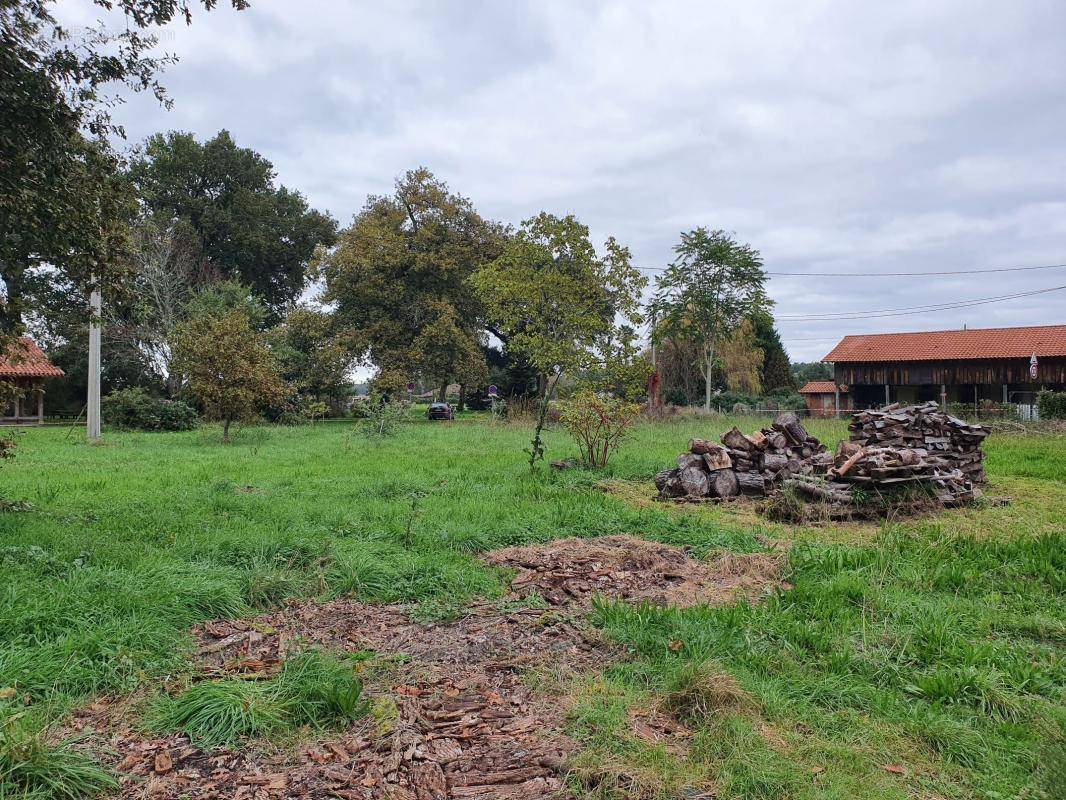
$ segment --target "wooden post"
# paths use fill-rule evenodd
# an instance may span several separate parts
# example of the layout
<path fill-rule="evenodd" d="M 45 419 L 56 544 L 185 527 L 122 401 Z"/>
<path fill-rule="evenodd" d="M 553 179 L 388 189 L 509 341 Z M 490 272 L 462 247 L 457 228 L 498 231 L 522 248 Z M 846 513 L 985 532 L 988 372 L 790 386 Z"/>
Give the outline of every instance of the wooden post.
<path fill-rule="evenodd" d="M 946 410 L 947 401 L 946 386 L 945 384 L 941 384 L 940 389 L 940 403 L 942 411 Z"/>
<path fill-rule="evenodd" d="M 18 423 L 19 419 L 22 415 L 22 409 L 21 396 L 17 394 L 15 398 L 14 409 L 14 419 L 16 424 Z"/>
<path fill-rule="evenodd" d="M 99 441 L 101 434 L 100 407 L 101 339 L 101 320 L 102 300 L 100 290 L 94 286 L 90 296 L 90 308 L 91 314 L 89 334 L 88 395 L 87 402 L 87 437 L 89 441 Z"/>
<path fill-rule="evenodd" d="M 37 412 L 38 424 L 43 424 L 44 414 L 44 391 L 42 387 L 37 390 Z"/>
<path fill-rule="evenodd" d="M 839 419 L 840 415 L 840 390 L 839 385 L 834 382 L 834 417 Z"/>
<path fill-rule="evenodd" d="M 887 406 L 891 404 L 890 395 L 890 387 L 887 383 L 884 385 L 885 397 L 884 404 Z"/>
<path fill-rule="evenodd" d="M 1009 401 L 1008 388 L 1008 384 L 1004 383 L 1002 386 L 1002 402 L 1005 406 Z"/>

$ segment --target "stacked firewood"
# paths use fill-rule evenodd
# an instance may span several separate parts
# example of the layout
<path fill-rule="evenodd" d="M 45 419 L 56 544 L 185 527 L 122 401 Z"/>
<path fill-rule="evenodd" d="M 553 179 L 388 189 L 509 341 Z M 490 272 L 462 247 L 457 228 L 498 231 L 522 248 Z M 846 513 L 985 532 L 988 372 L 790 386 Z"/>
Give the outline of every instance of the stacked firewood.
<path fill-rule="evenodd" d="M 850 441 L 841 443 L 837 450 L 834 466 L 827 473 L 828 477 L 849 483 L 875 485 L 879 487 L 921 482 L 933 486 L 939 500 L 950 506 L 972 501 L 981 494 L 975 486 L 987 480 L 983 465 L 984 453 L 980 446 L 990 430 L 979 425 L 973 425 L 940 411 L 936 402 L 905 407 L 895 404 L 879 409 L 855 413 L 849 426 Z"/>
<path fill-rule="evenodd" d="M 808 434 L 794 413 L 784 412 L 776 417 L 771 427 L 746 435 L 735 427 L 720 436 L 720 443 L 698 438 L 690 440 L 688 452 L 678 455 L 676 468 L 666 469 L 656 475 L 655 482 L 663 498 L 715 498 L 724 499 L 737 496 L 763 496 L 771 492 L 775 485 L 793 475 L 812 474 L 819 459 L 831 465 L 831 458 L 823 444 Z"/>

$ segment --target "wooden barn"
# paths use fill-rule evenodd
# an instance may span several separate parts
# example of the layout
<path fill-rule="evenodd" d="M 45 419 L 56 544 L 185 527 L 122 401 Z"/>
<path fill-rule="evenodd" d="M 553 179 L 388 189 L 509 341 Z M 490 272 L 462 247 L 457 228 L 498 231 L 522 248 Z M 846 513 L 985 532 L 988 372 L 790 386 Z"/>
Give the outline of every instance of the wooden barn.
<path fill-rule="evenodd" d="M 1066 390 L 1066 325 L 951 330 L 909 333 L 894 333 L 845 336 L 822 360 L 833 365 L 835 385 L 843 396 L 842 407 L 867 408 L 894 402 L 908 404 L 933 400 L 950 403 L 971 403 L 986 401 L 1031 405 L 1040 388 Z"/>
<path fill-rule="evenodd" d="M 23 425 L 42 424 L 44 417 L 45 380 L 64 376 L 64 372 L 50 362 L 46 355 L 31 339 L 24 337 L 17 340 L 0 357 L 0 381 L 16 385 L 20 395 L 0 411 L 0 424 Z"/>

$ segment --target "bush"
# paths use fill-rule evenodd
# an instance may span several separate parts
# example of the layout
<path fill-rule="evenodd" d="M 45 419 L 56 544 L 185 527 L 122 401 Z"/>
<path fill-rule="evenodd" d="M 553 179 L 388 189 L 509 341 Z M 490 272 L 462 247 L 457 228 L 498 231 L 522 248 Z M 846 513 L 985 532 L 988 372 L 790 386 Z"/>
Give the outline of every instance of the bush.
<path fill-rule="evenodd" d="M 378 437 L 388 437 L 396 434 L 402 424 L 408 421 L 409 415 L 409 406 L 403 401 L 387 401 L 383 400 L 377 401 L 372 401 L 358 430 L 365 436 L 373 438 Z"/>
<path fill-rule="evenodd" d="M 197 413 L 190 405 L 182 401 L 153 397 L 142 389 L 135 388 L 115 391 L 103 399 L 101 406 L 102 417 L 108 424 L 119 428 L 152 431 L 180 431 L 193 429 L 198 422 Z"/>
<path fill-rule="evenodd" d="M 612 450 L 618 445 L 641 412 L 641 406 L 621 399 L 599 395 L 589 391 L 582 391 L 569 400 L 560 403 L 560 420 L 563 426 L 576 441 L 580 449 L 582 462 L 586 467 L 595 468 L 605 466 Z"/>
<path fill-rule="evenodd" d="M 1037 396 L 1037 407 L 1040 418 L 1044 420 L 1049 419 L 1066 419 L 1066 392 L 1058 392 L 1047 390 L 1041 390 Z"/>

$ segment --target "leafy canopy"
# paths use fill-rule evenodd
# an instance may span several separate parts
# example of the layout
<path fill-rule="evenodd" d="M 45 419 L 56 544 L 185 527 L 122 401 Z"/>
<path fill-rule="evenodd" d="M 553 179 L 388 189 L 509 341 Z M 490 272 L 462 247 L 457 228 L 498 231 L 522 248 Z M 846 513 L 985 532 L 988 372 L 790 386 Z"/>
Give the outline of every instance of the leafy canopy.
<path fill-rule="evenodd" d="M 506 337 L 508 352 L 522 356 L 542 374 L 555 374 L 575 369 L 592 367 L 601 361 L 616 332 L 616 317 L 639 323 L 639 294 L 647 280 L 630 264 L 630 251 L 609 236 L 600 255 L 590 241 L 588 228 L 571 215 L 560 218 L 544 212 L 526 221 L 507 244 L 499 258 L 481 268 L 470 280 L 486 309 L 487 316 Z"/>
<path fill-rule="evenodd" d="M 252 288 L 275 314 L 298 297 L 305 285 L 308 265 L 318 245 L 333 242 L 337 225 L 330 215 L 311 209 L 301 194 L 276 184 L 273 164 L 252 149 L 239 147 L 225 129 L 202 144 L 190 133 L 173 132 L 153 135 L 133 157 L 128 170 L 129 177 L 147 211 L 159 218 L 188 225 L 198 238 L 204 256 L 223 277 L 236 280 Z"/>
<path fill-rule="evenodd" d="M 465 282 L 475 270 L 498 255 L 504 239 L 504 228 L 481 217 L 468 199 L 456 194 L 423 167 L 399 177 L 392 196 L 371 196 L 350 227 L 341 233 L 336 247 L 320 256 L 318 263 L 326 283 L 325 301 L 335 303 L 338 323 L 351 332 L 357 347 L 378 367 L 387 389 L 395 389 L 421 372 L 436 383 L 478 381 L 486 373 L 479 334 L 483 320 L 483 307 Z"/>

